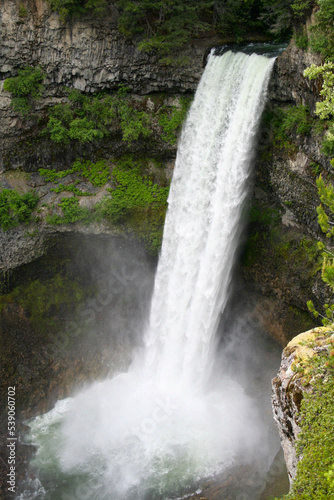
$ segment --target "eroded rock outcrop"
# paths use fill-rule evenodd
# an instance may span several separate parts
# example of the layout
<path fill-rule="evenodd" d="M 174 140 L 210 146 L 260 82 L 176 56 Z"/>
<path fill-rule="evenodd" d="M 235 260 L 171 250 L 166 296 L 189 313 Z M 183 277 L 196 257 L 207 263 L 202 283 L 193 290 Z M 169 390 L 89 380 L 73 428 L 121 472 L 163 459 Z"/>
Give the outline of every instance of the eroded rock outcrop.
<path fill-rule="evenodd" d="M 272 403 L 274 418 L 277 424 L 289 477 L 291 484 L 295 478 L 299 459 L 296 452 L 296 444 L 300 430 L 299 414 L 301 407 L 301 403 L 306 392 L 312 391 L 312 378 L 310 377 L 308 364 L 312 358 L 320 352 L 325 351 L 329 352 L 332 347 L 328 335 L 324 335 L 324 333 L 332 332 L 332 326 L 330 327 L 319 327 L 297 335 L 286 347 L 283 351 L 281 365 L 277 375 L 272 382 Z"/>

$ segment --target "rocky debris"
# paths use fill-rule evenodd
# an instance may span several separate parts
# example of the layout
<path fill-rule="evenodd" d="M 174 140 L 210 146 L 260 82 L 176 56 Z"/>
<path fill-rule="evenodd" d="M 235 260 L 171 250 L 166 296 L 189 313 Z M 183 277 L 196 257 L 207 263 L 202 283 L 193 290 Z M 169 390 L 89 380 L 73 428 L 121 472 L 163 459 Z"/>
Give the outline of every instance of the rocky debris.
<path fill-rule="evenodd" d="M 307 362 L 321 350 L 328 350 L 331 348 L 328 344 L 328 336 L 324 336 L 324 333 L 332 331 L 332 327 L 318 327 L 300 334 L 295 337 L 286 347 L 283 351 L 281 365 L 278 373 L 272 382 L 272 403 L 274 418 L 277 424 L 279 432 L 290 483 L 292 483 L 296 475 L 298 460 L 296 453 L 296 441 L 300 432 L 299 419 L 299 413 L 304 394 L 312 390 L 312 381 L 308 380 Z M 306 367 L 303 365 L 306 361 Z"/>

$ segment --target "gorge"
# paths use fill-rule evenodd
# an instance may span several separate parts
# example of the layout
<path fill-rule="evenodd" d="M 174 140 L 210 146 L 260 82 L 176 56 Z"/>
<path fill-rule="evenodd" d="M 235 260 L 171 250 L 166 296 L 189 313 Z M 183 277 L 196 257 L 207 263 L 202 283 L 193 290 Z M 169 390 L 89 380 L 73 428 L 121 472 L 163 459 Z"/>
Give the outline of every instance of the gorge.
<path fill-rule="evenodd" d="M 59 205 L 63 196 L 74 197 L 74 191 L 55 192 L 60 182 L 71 189 L 90 192 L 92 196 L 78 196 L 80 208 L 92 210 L 120 181 L 128 153 L 146 161 L 135 165 L 141 176 L 164 189 L 168 186 L 175 163 L 175 143 L 160 139 L 165 132 L 154 114 L 166 111 L 170 118 L 183 107 L 182 99 L 193 93 L 201 76 L 208 49 L 219 43 L 217 34 L 197 39 L 183 50 L 190 61 L 184 67 L 170 68 L 159 65 L 156 56 L 138 51 L 135 45 L 118 33 L 116 26 L 117 12 L 113 6 L 103 19 L 80 19 L 64 25 L 44 2 L 29 2 L 26 17 L 22 19 L 14 2 L 8 1 L 1 5 L 2 27 L 1 80 L 15 75 L 19 67 L 40 64 L 47 75 L 42 96 L 34 104 L 34 116 L 24 119 L 11 107 L 11 94 L 1 90 L 1 187 L 26 192 L 34 188 L 41 198 L 30 224 L 21 224 L 1 233 L 1 262 L 2 284 L 1 313 L 2 373 L 8 385 L 19 384 L 19 411 L 22 420 L 50 409 L 56 400 L 72 394 L 73 389 L 113 371 L 115 359 L 105 352 L 116 344 L 123 357 L 124 367 L 115 366 L 123 371 L 129 363 L 132 346 L 140 346 L 134 321 L 128 320 L 129 339 L 118 339 L 116 332 L 120 327 L 115 313 L 110 321 L 105 311 L 113 303 L 119 308 L 134 307 L 134 316 L 144 325 L 153 283 L 154 257 L 147 259 L 141 249 L 129 248 L 127 237 L 140 238 L 149 249 L 157 247 L 147 242 L 153 229 L 140 226 L 148 213 L 154 220 L 154 241 L 160 237 L 162 206 L 146 208 L 128 224 L 112 224 L 106 219 L 49 224 L 47 217 L 63 217 L 64 211 Z M 247 237 L 237 272 L 239 288 L 251 291 L 246 302 L 252 304 L 258 327 L 268 332 L 284 346 L 294 335 L 315 325 L 306 310 L 306 301 L 311 298 L 317 304 L 324 303 L 328 293 L 320 278 L 315 242 L 322 237 L 317 224 L 316 208 L 319 204 L 314 171 L 320 167 L 331 172 L 329 160 L 321 153 L 320 140 L 312 129 L 307 136 L 290 129 L 288 145 L 277 140 L 271 114 L 278 106 L 307 105 L 313 110 L 320 89 L 303 77 L 303 70 L 313 62 L 319 63 L 319 57 L 296 47 L 294 41 L 275 62 L 268 90 L 268 100 L 256 163 L 255 182 L 248 216 Z M 135 103 L 135 110 L 153 115 L 150 140 L 123 141 L 120 123 L 112 124 L 112 134 L 101 141 L 82 144 L 76 140 L 61 146 L 41 133 L 54 106 L 69 103 L 63 85 L 86 92 L 115 91 L 119 84 L 131 87 L 126 99 Z M 71 168 L 76 158 L 90 162 L 85 172 L 90 175 L 100 158 L 107 161 L 109 180 L 102 186 L 92 184 L 83 174 L 73 171 L 59 181 L 48 181 L 38 170 L 45 167 L 58 173 Z M 100 349 L 86 333 L 91 327 L 90 320 L 99 322 Z M 105 264 L 108 251 L 115 255 L 111 276 Z M 113 339 L 108 338 L 108 325 L 113 322 Z M 134 289 L 142 286 L 142 296 L 139 300 Z M 39 314 L 34 313 L 32 302 L 39 303 Z M 47 326 L 43 324 L 42 317 L 53 319 Z M 124 265 L 122 253 L 133 263 Z M 51 300 L 41 302 L 39 292 Z M 88 262 L 97 268 L 95 274 L 91 272 Z M 91 353 L 91 361 L 87 360 L 87 345 Z"/>
<path fill-rule="evenodd" d="M 75 498 L 79 484 L 91 491 L 90 498 L 138 499 L 178 497 L 198 481 L 228 470 L 231 465 L 254 462 L 253 453 L 260 447 L 267 425 L 254 401 L 232 377 L 211 371 L 215 359 L 216 331 L 220 316 L 225 311 L 240 231 L 240 216 L 247 196 L 257 130 L 265 100 L 266 89 L 274 60 L 259 56 L 228 52 L 221 56 L 210 56 L 181 134 L 170 193 L 162 246 L 155 282 L 149 318 L 142 349 L 134 358 L 127 373 L 122 373 L 91 386 L 73 400 L 61 400 L 51 412 L 28 423 L 31 428 L 29 439 L 38 449 L 32 464 L 40 481 L 35 492 L 30 485 L 18 498 L 56 498 L 65 493 Z M 256 460 L 264 470 L 267 457 L 265 450 L 269 446 L 269 464 L 278 450 L 265 443 L 262 453 L 257 452 Z M 258 494 L 250 493 L 247 488 L 249 498 L 257 498 Z"/>

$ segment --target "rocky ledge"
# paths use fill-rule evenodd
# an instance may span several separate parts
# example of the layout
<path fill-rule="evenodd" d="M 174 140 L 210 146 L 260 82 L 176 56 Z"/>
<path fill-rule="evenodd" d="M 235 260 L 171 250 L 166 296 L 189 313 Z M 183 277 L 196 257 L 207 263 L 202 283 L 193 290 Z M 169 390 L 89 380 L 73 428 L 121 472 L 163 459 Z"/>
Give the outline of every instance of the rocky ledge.
<path fill-rule="evenodd" d="M 312 392 L 312 383 L 313 379 L 310 375 L 309 371 L 310 365 L 310 360 L 321 352 L 332 350 L 332 339 L 334 338 L 333 325 L 326 327 L 318 327 L 300 334 L 295 337 L 287 346 L 283 351 L 281 365 L 277 375 L 272 382 L 272 403 L 274 419 L 277 423 L 290 482 L 292 484 L 296 476 L 298 462 L 301 458 L 296 454 L 296 446 L 301 428 L 299 414 L 303 398 L 306 393 Z"/>

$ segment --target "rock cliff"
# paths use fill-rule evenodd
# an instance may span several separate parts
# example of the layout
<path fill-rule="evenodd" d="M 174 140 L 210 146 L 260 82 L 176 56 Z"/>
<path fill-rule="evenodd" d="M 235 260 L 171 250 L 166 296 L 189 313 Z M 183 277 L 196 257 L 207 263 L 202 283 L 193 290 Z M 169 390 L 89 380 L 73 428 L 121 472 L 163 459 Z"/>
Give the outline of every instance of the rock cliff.
<path fill-rule="evenodd" d="M 65 24 L 60 21 L 58 14 L 52 12 L 47 2 L 40 0 L 29 0 L 24 14 L 20 11 L 18 3 L 12 0 L 2 0 L 0 6 L 1 39 L 0 72 L 2 80 L 16 73 L 18 68 L 33 64 L 40 64 L 48 75 L 47 86 L 47 95 L 57 96 L 62 95 L 62 87 L 69 86 L 87 92 L 97 92 L 102 90 L 116 88 L 121 82 L 127 85 L 136 93 L 145 94 L 155 91 L 194 91 L 201 74 L 204 60 L 203 47 L 213 45 L 213 39 L 201 39 L 186 49 L 183 55 L 189 59 L 185 67 L 172 68 L 159 65 L 156 57 L 137 50 L 135 41 L 129 41 L 117 31 L 118 11 L 111 2 L 103 17 L 89 16 L 74 20 Z"/>
<path fill-rule="evenodd" d="M 302 456 L 297 456 L 296 447 L 298 436 L 301 430 L 300 416 L 301 404 L 306 393 L 311 393 L 315 375 L 311 372 L 310 368 L 313 358 L 318 356 L 321 353 L 328 353 L 332 350 L 333 334 L 332 327 L 319 327 L 297 335 L 286 347 L 283 351 L 281 365 L 278 373 L 272 382 L 272 403 L 275 420 L 278 426 L 280 437 L 288 472 L 290 483 L 293 483 L 297 472 L 297 465 Z"/>
<path fill-rule="evenodd" d="M 120 139 L 116 132 L 112 139 L 96 146 L 57 146 L 38 134 L 49 108 L 56 103 L 66 102 L 65 86 L 89 93 L 115 90 L 120 84 L 128 86 L 136 99 L 163 92 L 165 101 L 194 91 L 200 78 L 208 48 L 220 42 L 218 37 L 210 36 L 195 40 L 182 54 L 188 61 L 183 67 L 168 67 L 159 65 L 156 57 L 138 51 L 135 41 L 129 41 L 117 31 L 118 12 L 112 4 L 103 18 L 82 18 L 63 24 L 44 0 L 28 0 L 25 11 L 13 0 L 0 0 L 1 41 L 0 46 L 0 167 L 2 187 L 20 189 L 24 192 L 33 188 L 38 191 L 42 199 L 38 209 L 39 222 L 0 233 L 0 283 L 5 290 L 16 269 L 26 273 L 26 265 L 46 255 L 54 245 L 60 247 L 64 236 L 70 233 L 114 236 L 120 232 L 107 224 L 49 226 L 43 219 L 43 203 L 55 206 L 61 197 L 50 193 L 50 189 L 37 172 L 40 167 L 64 170 L 78 157 L 98 158 L 101 154 L 110 161 L 113 156 L 131 151 Z M 313 131 L 305 137 L 291 132 L 289 149 L 276 143 L 273 128 L 265 126 L 261 137 L 252 202 L 253 210 L 241 273 L 251 290 L 258 295 L 258 316 L 266 329 L 284 344 L 302 329 L 301 325 L 313 325 L 306 311 L 306 300 L 322 303 L 327 292 L 320 281 L 314 244 L 321 236 L 317 223 L 316 208 L 319 203 L 313 170 L 315 164 L 330 172 L 329 160 L 321 153 L 320 138 Z M 300 353 L 299 338 L 286 348 L 278 377 L 274 381 L 273 402 L 290 478 L 294 478 L 296 466 L 295 440 L 299 430 L 297 414 L 303 394 L 302 378 L 296 376 L 293 367 Z M 298 49 L 292 41 L 287 50 L 276 60 L 269 88 L 268 111 L 292 104 L 307 104 L 313 114 L 319 91 L 319 83 L 309 82 L 303 77 L 303 70 L 312 63 L 319 63 L 318 57 Z M 36 104 L 35 116 L 24 120 L 13 110 L 9 93 L 3 92 L 3 81 L 27 65 L 41 65 L 47 76 L 43 95 Z M 174 145 L 165 145 L 156 137 L 152 146 L 136 144 L 131 153 L 162 160 L 164 168 L 162 183 L 167 184 L 171 176 L 176 149 Z M 36 332 L 27 328 L 29 320 L 20 308 L 15 309 L 9 297 L 5 298 L 7 323 L 12 326 L 17 312 L 26 326 L 26 337 L 32 338 Z M 53 366 L 48 354 L 41 361 L 57 372 L 62 371 L 62 364 Z M 111 182 L 95 192 L 99 200 L 112 186 Z M 36 406 L 46 396 L 36 394 Z M 44 339 L 36 346 L 30 347 L 34 352 L 41 348 Z M 15 369 L 10 366 L 10 376 L 16 377 Z M 152 166 L 149 175 L 159 175 Z M 15 346 L 18 350 L 23 340 L 19 338 Z M 28 366 L 30 361 L 27 356 L 23 364 Z M 36 383 L 36 373 L 30 378 Z"/>
<path fill-rule="evenodd" d="M 316 179 L 320 172 L 328 174 L 334 172 L 328 159 L 321 151 L 321 134 L 315 132 L 312 127 L 308 134 L 297 133 L 296 127 L 287 132 L 284 139 L 279 135 L 272 116 L 280 109 L 287 110 L 300 105 L 310 110 L 309 116 L 311 121 L 314 115 L 315 103 L 319 98 L 320 81 L 309 82 L 303 75 L 304 69 L 313 63 L 318 65 L 321 61 L 319 56 L 300 50 L 292 40 L 287 49 L 276 59 L 269 85 L 268 102 L 256 165 L 256 173 L 248 240 L 243 268 L 243 276 L 262 297 L 260 301 L 265 306 L 268 297 L 273 312 L 268 314 L 268 328 L 275 324 L 274 333 L 283 346 L 302 330 L 306 330 L 312 326 L 306 312 L 304 328 L 294 320 L 293 308 L 300 312 L 306 311 L 306 301 L 311 299 L 319 306 L 328 300 L 328 292 L 321 280 L 319 272 L 320 261 L 316 243 L 323 235 L 318 224 L 316 207 L 320 204 L 317 190 Z"/>
<path fill-rule="evenodd" d="M 0 134 L 2 138 L 0 154 L 0 171 L 17 168 L 32 172 L 44 164 L 52 163 L 62 166 L 71 161 L 76 154 L 82 154 L 82 149 L 51 147 L 48 142 L 35 133 L 41 131 L 36 119 L 43 120 L 49 107 L 64 100 L 64 88 L 73 88 L 89 93 L 114 90 L 120 85 L 126 85 L 134 94 L 194 92 L 202 72 L 206 53 L 209 47 L 219 43 L 219 38 L 213 35 L 196 40 L 181 55 L 186 62 L 184 66 L 172 67 L 160 65 L 156 56 L 138 51 L 135 40 L 129 40 L 117 31 L 118 11 L 111 2 L 103 17 L 86 16 L 63 24 L 58 15 L 52 12 L 47 2 L 42 0 L 28 0 L 23 15 L 18 3 L 13 0 L 1 0 L 0 7 Z M 37 117 L 24 120 L 10 107 L 10 94 L 2 91 L 3 82 L 6 78 L 17 75 L 17 70 L 28 65 L 40 65 L 47 76 L 43 95 L 36 105 L 34 113 Z M 88 153 L 93 154 L 89 148 Z"/>

